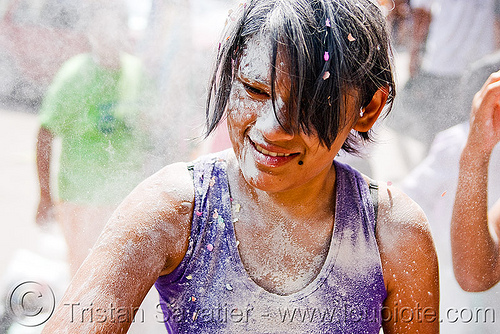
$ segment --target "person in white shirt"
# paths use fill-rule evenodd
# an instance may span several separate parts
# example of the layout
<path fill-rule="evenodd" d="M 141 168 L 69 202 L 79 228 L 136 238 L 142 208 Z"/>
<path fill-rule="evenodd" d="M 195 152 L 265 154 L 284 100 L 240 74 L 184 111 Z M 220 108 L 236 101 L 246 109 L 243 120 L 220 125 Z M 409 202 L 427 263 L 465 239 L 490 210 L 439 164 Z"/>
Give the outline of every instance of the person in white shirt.
<path fill-rule="evenodd" d="M 441 281 L 446 283 L 440 286 L 440 311 L 444 320 L 441 324 L 441 332 L 450 332 L 458 334 L 469 333 L 473 330 L 477 330 L 481 333 L 498 333 L 498 327 L 494 318 L 500 307 L 500 285 L 487 291 L 479 293 L 472 293 L 464 292 L 455 278 L 453 270 L 450 236 L 450 225 L 459 179 L 460 156 L 467 142 L 469 134 L 469 122 L 466 121 L 441 132 L 437 134 L 432 144 L 428 155 L 403 181 L 400 185 L 403 190 L 421 206 L 427 215 L 438 252 Z M 463 112 L 470 109 L 474 96 L 481 88 L 491 73 L 497 71 L 500 67 L 500 51 L 482 58 L 471 66 L 461 80 L 459 89 L 460 95 L 458 100 Z M 488 187 L 488 207 L 492 207 L 500 195 L 500 146 L 497 145 L 493 150 L 490 157 Z M 470 309 L 474 311 L 473 319 L 469 322 L 468 313 Z"/>

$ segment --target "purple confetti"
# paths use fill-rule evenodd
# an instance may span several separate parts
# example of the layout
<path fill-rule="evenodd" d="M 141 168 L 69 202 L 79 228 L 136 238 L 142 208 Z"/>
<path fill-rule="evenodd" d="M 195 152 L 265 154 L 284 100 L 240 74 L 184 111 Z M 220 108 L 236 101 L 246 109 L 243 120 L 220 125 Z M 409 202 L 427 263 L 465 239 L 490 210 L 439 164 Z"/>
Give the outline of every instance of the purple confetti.
<path fill-rule="evenodd" d="M 325 51 L 324 56 L 324 60 L 327 61 L 329 60 L 330 56 L 329 57 L 329 52 L 327 51 Z"/>

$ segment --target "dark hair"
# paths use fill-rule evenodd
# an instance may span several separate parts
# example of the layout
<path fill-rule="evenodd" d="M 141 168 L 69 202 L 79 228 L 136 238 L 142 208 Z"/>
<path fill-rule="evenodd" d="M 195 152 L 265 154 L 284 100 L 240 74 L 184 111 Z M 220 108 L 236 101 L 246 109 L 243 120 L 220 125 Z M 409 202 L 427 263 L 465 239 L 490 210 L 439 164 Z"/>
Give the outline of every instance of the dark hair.
<path fill-rule="evenodd" d="M 217 55 L 216 64 L 209 89 L 206 108 L 207 124 L 207 136 L 215 129 L 223 117 L 230 93 L 238 61 L 249 38 L 259 34 L 269 37 L 271 52 L 271 98 L 275 100 L 276 62 L 278 49 L 288 52 L 284 58 L 288 63 L 289 74 L 292 79 L 289 106 L 286 120 L 282 120 L 283 115 L 276 115 L 284 129 L 291 131 L 286 125 L 295 124 L 307 134 L 317 133 L 322 144 L 329 148 L 346 122 L 345 104 L 348 93 L 354 90 L 359 108 L 367 106 L 378 88 L 387 87 L 389 95 L 387 113 L 390 111 L 395 93 L 395 85 L 392 70 L 392 52 L 386 26 L 386 21 L 378 6 L 370 0 L 251 0 L 248 4 L 240 5 L 238 12 L 228 19 L 228 25 Z M 368 132 L 351 133 L 341 148 L 348 152 L 357 153 L 357 136 L 364 140 L 371 140 Z"/>

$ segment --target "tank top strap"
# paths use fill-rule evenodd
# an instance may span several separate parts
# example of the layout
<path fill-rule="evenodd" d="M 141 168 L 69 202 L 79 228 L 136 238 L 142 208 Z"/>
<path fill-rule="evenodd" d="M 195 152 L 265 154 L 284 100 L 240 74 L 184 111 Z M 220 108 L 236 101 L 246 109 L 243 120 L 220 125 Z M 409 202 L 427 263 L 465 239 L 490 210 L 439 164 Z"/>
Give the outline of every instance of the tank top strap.
<path fill-rule="evenodd" d="M 361 218 L 366 224 L 367 229 L 372 233 L 374 233 L 376 224 L 376 210 L 378 210 L 378 185 L 374 182 L 369 186 L 365 179 L 357 170 L 346 164 L 336 161 L 335 163 L 337 182 L 337 195 L 339 196 L 349 203 L 345 203 L 340 207 L 341 211 L 336 214 L 341 216 L 341 220 L 349 224 L 355 224 L 356 220 L 342 218 L 349 218 L 354 210 L 358 209 L 362 216 Z"/>
<path fill-rule="evenodd" d="M 203 234 L 206 230 L 207 224 L 211 222 L 208 216 L 210 213 L 210 206 L 214 201 L 208 197 L 215 192 L 210 192 L 209 189 L 217 185 L 217 187 L 228 187 L 226 181 L 225 167 L 220 164 L 227 164 L 220 156 L 212 155 L 206 155 L 186 164 L 186 166 L 193 179 L 194 193 L 195 191 L 194 201 L 193 216 L 191 222 L 191 230 L 189 238 L 188 248 L 184 257 L 180 264 L 171 274 L 161 277 L 160 281 L 164 284 L 169 284 L 177 281 L 185 272 L 197 247 L 201 247 L 200 240 Z"/>

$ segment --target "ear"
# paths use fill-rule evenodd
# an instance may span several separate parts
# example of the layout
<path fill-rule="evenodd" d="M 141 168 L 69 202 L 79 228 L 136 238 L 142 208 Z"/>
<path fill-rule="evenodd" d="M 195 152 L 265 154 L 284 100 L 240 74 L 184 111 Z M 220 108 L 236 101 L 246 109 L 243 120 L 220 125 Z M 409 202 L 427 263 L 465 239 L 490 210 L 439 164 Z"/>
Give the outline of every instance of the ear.
<path fill-rule="evenodd" d="M 355 124 L 354 123 L 353 129 L 360 132 L 368 132 L 372 127 L 380 115 L 386 104 L 389 94 L 389 86 L 385 86 L 378 89 L 373 96 L 370 102 L 362 111 L 359 115 L 359 117 Z"/>

